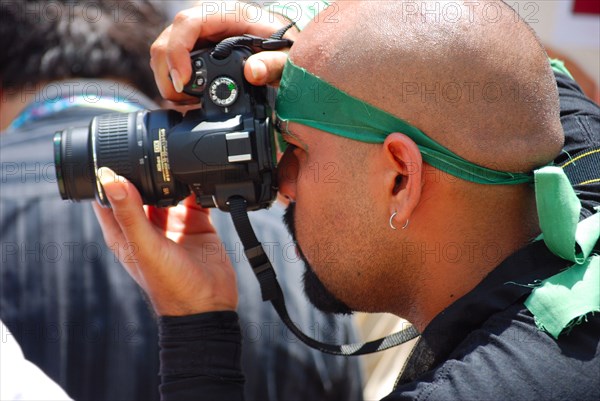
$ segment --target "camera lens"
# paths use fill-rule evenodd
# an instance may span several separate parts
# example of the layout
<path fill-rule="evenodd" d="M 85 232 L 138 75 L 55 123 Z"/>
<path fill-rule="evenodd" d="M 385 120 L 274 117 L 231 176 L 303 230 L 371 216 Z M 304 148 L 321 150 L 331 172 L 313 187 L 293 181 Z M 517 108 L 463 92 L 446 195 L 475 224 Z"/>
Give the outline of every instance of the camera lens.
<path fill-rule="evenodd" d="M 95 194 L 95 177 L 93 169 L 93 163 L 89 160 L 90 146 L 87 126 L 71 128 L 55 133 L 54 140 L 54 151 L 56 175 L 59 188 L 60 194 L 63 199 L 79 200 L 93 198 Z"/>
<path fill-rule="evenodd" d="M 189 193 L 189 189 L 175 180 L 171 175 L 169 164 L 166 133 L 173 123 L 178 120 L 176 113 L 154 112 L 154 127 L 148 127 L 148 118 L 151 113 L 146 111 L 125 114 L 125 113 L 108 114 L 96 117 L 91 122 L 89 128 L 71 128 L 55 134 L 54 141 L 55 164 L 58 186 L 62 198 L 77 201 L 96 197 L 101 204 L 109 206 L 97 173 L 100 167 L 108 167 L 134 184 L 140 193 L 145 204 L 168 206 L 176 204 Z"/>

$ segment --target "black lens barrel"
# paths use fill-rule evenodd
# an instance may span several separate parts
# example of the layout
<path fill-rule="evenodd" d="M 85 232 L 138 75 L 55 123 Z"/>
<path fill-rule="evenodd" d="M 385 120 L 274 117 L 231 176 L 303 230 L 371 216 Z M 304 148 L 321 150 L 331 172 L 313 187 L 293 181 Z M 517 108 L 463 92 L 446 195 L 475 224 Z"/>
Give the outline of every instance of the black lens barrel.
<path fill-rule="evenodd" d="M 88 133 L 88 127 L 72 127 L 54 134 L 54 145 L 55 165 L 57 180 L 61 197 L 66 200 L 69 199 L 75 201 L 94 198 L 96 182 L 93 162 L 89 157 L 91 146 Z"/>
<path fill-rule="evenodd" d="M 176 181 L 170 172 L 166 144 L 166 134 L 175 122 L 179 122 L 181 118 L 177 113 L 158 111 L 153 113 L 145 111 L 130 113 L 117 113 L 101 115 L 92 119 L 89 127 L 69 128 L 55 134 L 54 142 L 55 165 L 59 190 L 62 198 L 77 201 L 96 198 L 102 205 L 109 206 L 97 173 L 100 167 L 107 167 L 134 184 L 140 193 L 145 204 L 164 206 L 175 205 L 189 194 L 188 187 Z M 152 121 L 148 118 L 154 113 Z"/>

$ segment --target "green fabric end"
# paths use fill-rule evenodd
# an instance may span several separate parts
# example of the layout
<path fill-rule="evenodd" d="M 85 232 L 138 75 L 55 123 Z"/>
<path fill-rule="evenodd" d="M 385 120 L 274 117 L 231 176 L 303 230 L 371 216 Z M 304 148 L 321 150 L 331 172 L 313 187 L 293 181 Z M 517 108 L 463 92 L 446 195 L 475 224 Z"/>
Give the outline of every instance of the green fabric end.
<path fill-rule="evenodd" d="M 600 259 L 599 255 L 594 255 L 583 264 L 575 265 L 564 271 L 543 281 L 539 287 L 535 288 L 525 302 L 525 306 L 529 309 L 534 316 L 538 328 L 546 331 L 556 339 L 564 330 L 568 329 L 581 322 L 583 317 L 587 314 L 600 311 Z"/>
<path fill-rule="evenodd" d="M 574 78 L 570 72 L 566 67 L 564 64 L 564 61 L 557 59 L 549 59 L 550 65 L 553 71 L 567 75 L 569 77 L 574 80 Z"/>
<path fill-rule="evenodd" d="M 600 213 L 595 214 L 579 223 L 581 204 L 574 191 L 569 180 L 561 167 L 548 166 L 535 171 L 535 186 L 536 202 L 540 227 L 543 234 L 543 239 L 547 246 L 553 253 L 562 258 L 580 264 L 584 263 L 590 254 L 600 235 Z"/>
<path fill-rule="evenodd" d="M 581 203 L 563 169 L 551 166 L 534 171 L 536 202 L 540 227 L 543 233 L 541 237 L 550 251 L 561 258 L 575 263 L 572 267 L 543 281 L 540 286 L 534 289 L 524 304 L 534 316 L 536 325 L 556 338 L 563 332 L 581 322 L 583 317 L 589 313 L 600 311 L 600 256 L 590 256 L 600 236 L 600 213 L 596 213 L 579 223 Z"/>
<path fill-rule="evenodd" d="M 492 170 L 465 160 L 431 138 L 411 124 L 342 91 L 304 69 L 297 66 L 289 58 L 284 69 L 277 98 L 276 111 L 278 118 L 285 122 L 294 122 L 321 130 L 332 134 L 367 143 L 383 143 L 389 133 L 400 132 L 408 136 L 418 145 L 424 161 L 436 168 L 464 180 L 482 184 L 509 185 L 533 182 L 533 176 L 529 173 L 515 173 Z"/>
<path fill-rule="evenodd" d="M 534 172 L 536 202 L 540 227 L 543 234 L 543 239 L 550 250 L 559 257 L 571 261 L 575 261 L 575 238 L 581 203 L 575 194 L 569 181 L 561 168 L 551 166 L 540 169 Z"/>

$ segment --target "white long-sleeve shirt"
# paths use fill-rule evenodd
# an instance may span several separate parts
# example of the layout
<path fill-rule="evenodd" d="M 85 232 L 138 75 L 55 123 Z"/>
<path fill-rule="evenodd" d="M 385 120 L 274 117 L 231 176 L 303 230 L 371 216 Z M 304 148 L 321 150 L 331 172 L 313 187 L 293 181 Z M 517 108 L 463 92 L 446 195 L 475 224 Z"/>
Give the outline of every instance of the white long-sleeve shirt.
<path fill-rule="evenodd" d="M 64 390 L 35 365 L 26 359 L 19 345 L 7 327 L 0 320 L 0 400 L 32 400 L 71 400 Z"/>

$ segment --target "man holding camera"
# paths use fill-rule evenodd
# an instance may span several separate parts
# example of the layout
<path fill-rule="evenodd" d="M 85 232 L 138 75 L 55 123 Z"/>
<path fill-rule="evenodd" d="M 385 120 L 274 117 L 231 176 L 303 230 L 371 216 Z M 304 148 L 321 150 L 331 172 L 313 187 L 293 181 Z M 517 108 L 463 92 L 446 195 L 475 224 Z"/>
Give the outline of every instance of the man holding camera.
<path fill-rule="evenodd" d="M 260 53 L 246 63 L 246 79 L 257 84 L 276 82 L 285 63 L 276 111 L 287 148 L 278 166 L 280 192 L 289 202 L 285 220 L 306 263 L 305 289 L 312 302 L 322 310 L 337 313 L 387 311 L 409 319 L 422 334 L 389 399 L 594 399 L 600 397 L 600 325 L 598 297 L 598 188 L 599 112 L 558 65 L 553 74 L 544 51 L 533 33 L 506 4 L 490 1 L 476 4 L 499 11 L 494 20 L 472 4 L 455 3 L 451 19 L 405 7 L 409 2 L 344 2 L 336 5 L 334 23 L 319 15 L 297 39 L 287 60 L 283 53 Z M 162 392 L 164 399 L 239 398 L 244 382 L 239 367 L 240 332 L 236 316 L 237 296 L 231 265 L 219 258 L 199 259 L 199 250 L 218 239 L 207 212 L 190 199 L 170 210 L 153 210 L 147 217 L 135 187 L 109 170 L 101 169 L 102 183 L 113 209 L 95 208 L 108 242 L 143 244 L 136 260 L 123 263 L 147 294 L 160 317 Z M 162 95 L 174 100 L 186 99 L 179 93 L 191 71 L 187 55 L 199 38 L 210 40 L 245 33 L 267 36 L 278 23 L 217 24 L 199 8 L 180 14 L 153 46 L 152 64 Z M 332 180 L 312 180 L 311 168 L 328 164 L 336 171 Z M 310 250 L 330 243 L 336 248 L 335 259 L 324 259 Z M 592 164 L 588 172 L 569 170 L 576 161 Z M 578 200 L 566 178 L 567 172 L 578 193 Z M 553 162 L 565 168 L 543 167 Z"/>
<path fill-rule="evenodd" d="M 157 327 L 144 297 L 110 251 L 129 259 L 135 257 L 135 244 L 103 244 L 102 234 L 89 203 L 68 204 L 60 199 L 52 152 L 54 132 L 82 126 L 84 132 L 95 115 L 156 109 L 158 94 L 149 65 L 149 47 L 167 21 L 160 7 L 168 5 L 145 0 L 123 2 L 110 0 L 82 1 L 2 0 L 0 25 L 2 54 L 0 65 L 0 157 L 2 177 L 0 196 L 0 240 L 2 251 L 0 290 L 1 341 L 0 399 L 26 398 L 55 399 L 68 398 L 58 386 L 43 376 L 43 371 L 75 399 L 132 399 L 149 400 L 158 399 L 158 366 Z M 242 324 L 247 337 L 241 361 L 247 377 L 246 399 L 270 400 L 297 398 L 328 399 L 361 398 L 359 360 L 340 360 L 316 351 L 305 353 L 303 345 L 290 334 L 271 308 L 254 297 L 256 284 L 245 267 L 241 246 L 227 215 L 214 213 L 213 222 L 223 240 L 203 250 L 216 258 L 228 253 L 239 267 Z M 270 242 L 273 256 L 288 269 L 281 275 L 292 305 L 305 312 L 299 321 L 314 325 L 314 331 L 332 341 L 349 341 L 355 336 L 352 321 L 320 313 L 310 307 L 296 283 L 302 278 L 298 269 L 291 268 L 301 261 L 282 252 L 282 247 L 293 244 L 281 222 L 282 208 L 253 214 L 253 223 L 261 227 L 262 241 Z M 295 382 L 282 382 L 281 375 L 295 375 Z"/>

